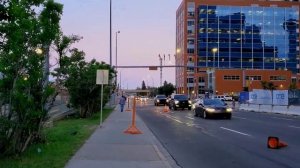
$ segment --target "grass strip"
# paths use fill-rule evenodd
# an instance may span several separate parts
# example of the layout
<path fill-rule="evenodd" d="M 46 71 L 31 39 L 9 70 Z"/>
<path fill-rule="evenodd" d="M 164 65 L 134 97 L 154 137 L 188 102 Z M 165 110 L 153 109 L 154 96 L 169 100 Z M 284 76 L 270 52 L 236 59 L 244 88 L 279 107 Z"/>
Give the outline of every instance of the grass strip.
<path fill-rule="evenodd" d="M 11 157 L 7 158 L 2 158 L 0 161 L 0 168 L 39 168 L 43 167 L 50 168 L 63 168 L 66 164 L 76 152 L 84 143 L 86 141 L 99 125 L 100 119 L 100 112 L 95 114 L 91 117 L 86 119 L 78 118 L 73 117 L 55 122 L 53 127 L 44 129 L 44 134 L 46 137 L 46 142 L 32 145 L 20 156 Z M 113 109 L 103 109 L 103 121 L 107 118 Z"/>

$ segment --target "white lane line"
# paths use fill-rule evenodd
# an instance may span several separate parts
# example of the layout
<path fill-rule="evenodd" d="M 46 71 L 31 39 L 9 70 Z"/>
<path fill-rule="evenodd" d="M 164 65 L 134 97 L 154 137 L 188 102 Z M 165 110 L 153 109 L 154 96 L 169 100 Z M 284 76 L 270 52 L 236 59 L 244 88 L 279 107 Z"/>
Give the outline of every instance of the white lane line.
<path fill-rule="evenodd" d="M 223 127 L 219 127 L 222 129 L 236 133 L 247 136 L 251 136 L 251 135 L 241 132 L 227 128 Z"/>
<path fill-rule="evenodd" d="M 272 118 L 285 120 L 292 121 L 294 120 L 292 119 L 283 118 L 277 117 L 272 117 Z"/>
<path fill-rule="evenodd" d="M 166 115 L 168 114 L 164 115 L 168 118 L 169 118 L 179 123 L 183 123 L 183 122 L 174 117 L 170 115 Z"/>
<path fill-rule="evenodd" d="M 247 118 L 239 117 L 235 116 L 231 116 L 234 118 L 244 119 L 248 119 Z"/>
<path fill-rule="evenodd" d="M 187 116 L 184 117 L 194 120 L 195 118 Z"/>
<path fill-rule="evenodd" d="M 288 127 L 300 129 L 300 127 L 295 126 L 291 125 Z"/>

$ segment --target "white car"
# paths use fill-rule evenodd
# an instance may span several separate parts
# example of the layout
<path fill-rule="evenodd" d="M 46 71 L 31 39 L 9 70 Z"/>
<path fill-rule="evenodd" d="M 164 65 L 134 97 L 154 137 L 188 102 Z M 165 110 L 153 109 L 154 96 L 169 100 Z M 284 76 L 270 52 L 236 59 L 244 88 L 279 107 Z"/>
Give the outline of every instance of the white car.
<path fill-rule="evenodd" d="M 146 102 L 148 98 L 145 96 L 141 96 L 140 99 L 142 102 Z"/>
<path fill-rule="evenodd" d="M 224 98 L 225 101 L 232 101 L 233 100 L 232 96 L 225 95 Z"/>

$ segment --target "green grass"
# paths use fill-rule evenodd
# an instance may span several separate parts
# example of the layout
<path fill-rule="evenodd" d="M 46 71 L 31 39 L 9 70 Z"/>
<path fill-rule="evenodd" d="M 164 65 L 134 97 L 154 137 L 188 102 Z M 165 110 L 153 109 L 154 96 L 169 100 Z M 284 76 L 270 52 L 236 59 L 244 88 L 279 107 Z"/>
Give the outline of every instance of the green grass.
<path fill-rule="evenodd" d="M 93 117 L 85 119 L 71 118 L 55 122 L 53 127 L 45 129 L 44 133 L 46 137 L 46 142 L 39 144 L 35 144 L 31 146 L 27 149 L 25 153 L 18 157 L 14 157 L 6 158 L 0 160 L 0 168 L 59 168 L 63 168 L 66 164 L 76 152 L 80 148 L 87 138 L 92 134 L 99 124 L 100 120 L 100 113 L 96 113 Z M 103 109 L 103 119 L 106 119 L 113 109 Z"/>

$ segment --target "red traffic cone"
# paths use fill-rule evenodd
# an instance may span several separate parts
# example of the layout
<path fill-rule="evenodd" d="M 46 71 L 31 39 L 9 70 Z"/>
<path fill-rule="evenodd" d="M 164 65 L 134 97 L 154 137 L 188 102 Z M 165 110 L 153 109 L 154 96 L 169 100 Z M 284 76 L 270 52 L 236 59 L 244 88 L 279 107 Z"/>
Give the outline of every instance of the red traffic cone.
<path fill-rule="evenodd" d="M 166 107 L 166 103 L 163 110 L 163 112 L 169 112 L 169 107 L 167 105 Z"/>
<path fill-rule="evenodd" d="M 280 142 L 278 137 L 270 137 L 272 136 L 268 137 L 268 148 L 273 149 L 277 149 L 288 146 L 287 143 L 281 141 Z"/>

